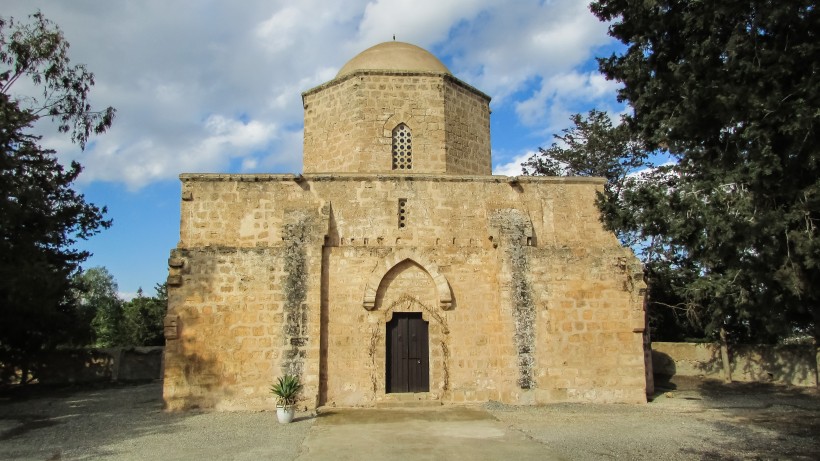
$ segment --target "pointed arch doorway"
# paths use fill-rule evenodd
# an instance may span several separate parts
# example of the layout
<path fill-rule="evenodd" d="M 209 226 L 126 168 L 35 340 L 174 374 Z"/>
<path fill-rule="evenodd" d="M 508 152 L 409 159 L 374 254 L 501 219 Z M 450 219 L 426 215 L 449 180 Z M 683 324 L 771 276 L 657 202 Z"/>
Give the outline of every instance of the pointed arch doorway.
<path fill-rule="evenodd" d="M 421 313 L 394 313 L 392 319 L 387 323 L 386 342 L 386 393 L 406 393 L 429 392 L 429 357 L 428 322 L 423 319 Z"/>
<path fill-rule="evenodd" d="M 382 375 L 378 378 L 373 377 L 374 381 L 382 381 L 384 393 L 431 393 L 431 383 L 440 383 L 435 391 L 445 391 L 449 382 L 447 360 L 447 337 L 449 331 L 445 312 L 454 306 L 454 300 L 447 280 L 431 262 L 406 250 L 400 250 L 388 256 L 374 268 L 366 285 L 363 300 L 363 307 L 383 319 L 384 336 L 383 349 L 372 354 L 379 354 L 383 359 L 381 371 L 374 367 L 373 371 Z M 430 349 L 434 344 L 441 347 L 443 352 L 430 359 Z"/>

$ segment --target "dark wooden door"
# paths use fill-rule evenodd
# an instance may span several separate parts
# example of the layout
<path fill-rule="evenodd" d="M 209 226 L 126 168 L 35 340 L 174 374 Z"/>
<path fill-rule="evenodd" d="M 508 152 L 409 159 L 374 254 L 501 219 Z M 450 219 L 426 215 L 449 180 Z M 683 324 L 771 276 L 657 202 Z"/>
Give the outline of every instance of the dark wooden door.
<path fill-rule="evenodd" d="M 392 320 L 387 324 L 387 332 L 386 341 L 387 345 L 386 388 L 387 393 L 417 392 L 429 392 L 429 368 L 428 323 L 423 320 L 420 313 L 395 313 Z"/>

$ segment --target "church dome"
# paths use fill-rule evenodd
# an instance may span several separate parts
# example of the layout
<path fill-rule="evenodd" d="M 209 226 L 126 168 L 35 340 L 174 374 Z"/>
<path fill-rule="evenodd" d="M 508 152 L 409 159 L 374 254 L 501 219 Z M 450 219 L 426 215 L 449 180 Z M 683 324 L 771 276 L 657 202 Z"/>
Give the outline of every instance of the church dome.
<path fill-rule="evenodd" d="M 433 72 L 451 74 L 444 64 L 431 53 L 417 46 L 408 43 L 392 41 L 379 44 L 365 50 L 357 55 L 345 64 L 337 74 L 337 78 L 362 70 L 410 71 Z"/>

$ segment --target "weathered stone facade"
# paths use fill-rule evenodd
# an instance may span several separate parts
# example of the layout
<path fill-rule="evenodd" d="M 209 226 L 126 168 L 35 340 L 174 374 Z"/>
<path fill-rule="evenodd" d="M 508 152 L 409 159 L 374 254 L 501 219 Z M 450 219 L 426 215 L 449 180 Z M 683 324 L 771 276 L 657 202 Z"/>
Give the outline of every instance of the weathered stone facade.
<path fill-rule="evenodd" d="M 209 407 L 224 409 L 273 408 L 270 383 L 284 372 L 299 374 L 305 384 L 303 405 L 368 406 L 408 396 L 386 392 L 388 354 L 387 325 L 396 314 L 419 312 L 429 333 L 425 369 L 430 391 L 413 394 L 411 398 L 451 402 L 495 400 L 521 404 L 560 401 L 645 402 L 643 284 L 637 259 L 601 226 L 593 199 L 604 183 L 600 179 L 491 176 L 488 97 L 434 65 L 421 64 L 417 68 L 400 65 L 434 58 L 422 50 L 396 42 L 379 45 L 359 55 L 333 81 L 305 93 L 305 175 L 183 175 L 180 240 L 169 261 L 169 311 L 166 320 L 165 398 L 168 408 Z M 395 128 L 404 123 L 412 135 L 412 168 L 394 169 Z M 367 61 L 370 50 L 390 55 L 390 69 Z"/>
<path fill-rule="evenodd" d="M 471 174 L 486 175 L 491 174 L 489 116 L 489 97 L 449 75 L 428 72 L 372 71 L 360 71 L 334 80 L 303 94 L 305 113 L 304 152 L 304 173 L 374 173 L 391 171 L 391 152 L 392 130 L 400 123 L 406 124 L 413 133 L 413 171 L 419 173 Z"/>

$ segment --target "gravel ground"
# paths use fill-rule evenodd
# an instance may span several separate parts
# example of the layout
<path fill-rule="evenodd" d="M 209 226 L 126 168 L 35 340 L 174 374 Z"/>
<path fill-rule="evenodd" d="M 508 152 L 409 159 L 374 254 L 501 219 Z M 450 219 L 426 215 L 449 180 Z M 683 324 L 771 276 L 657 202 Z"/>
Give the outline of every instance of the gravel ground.
<path fill-rule="evenodd" d="M 676 389 L 658 393 L 648 405 L 556 404 L 539 407 L 516 407 L 490 402 L 482 407 L 505 425 L 544 445 L 551 452 L 570 460 L 629 459 L 691 460 L 777 459 L 820 460 L 820 397 L 815 389 L 805 390 L 758 385 L 724 385 L 692 381 L 672 384 Z M 131 459 L 195 460 L 226 459 L 295 459 L 316 420 L 309 414 L 299 414 L 293 424 L 279 425 L 273 412 L 204 412 L 164 413 L 161 408 L 161 383 L 94 388 L 83 387 L 0 395 L 0 459 L 46 460 Z"/>
<path fill-rule="evenodd" d="M 624 459 L 633 460 L 726 460 L 767 459 L 820 460 L 820 397 L 815 389 L 788 388 L 755 384 L 726 384 L 678 379 L 671 389 L 659 391 L 651 403 L 644 405 L 556 404 L 539 407 L 513 407 L 492 403 L 484 405 L 495 417 L 549 447 L 558 455 L 574 460 Z"/>
<path fill-rule="evenodd" d="M 313 421 L 307 414 L 298 415 L 293 424 L 279 425 L 274 412 L 192 412 L 168 413 L 162 411 L 161 382 L 149 384 L 100 388 L 73 388 L 0 398 L 0 460 L 90 460 L 95 459 L 138 460 L 219 460 L 223 459 L 246 460 L 274 459 L 289 460 L 295 458 Z"/>

